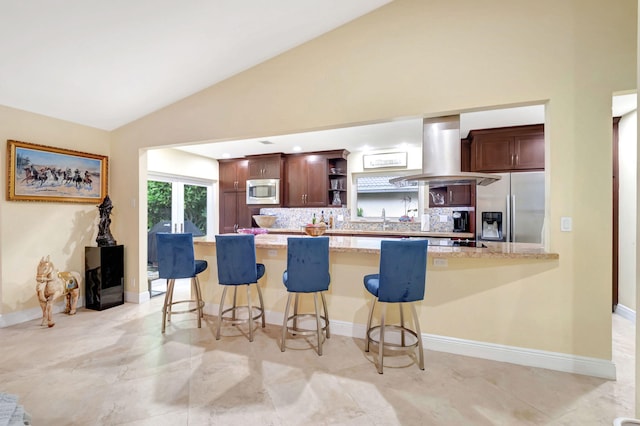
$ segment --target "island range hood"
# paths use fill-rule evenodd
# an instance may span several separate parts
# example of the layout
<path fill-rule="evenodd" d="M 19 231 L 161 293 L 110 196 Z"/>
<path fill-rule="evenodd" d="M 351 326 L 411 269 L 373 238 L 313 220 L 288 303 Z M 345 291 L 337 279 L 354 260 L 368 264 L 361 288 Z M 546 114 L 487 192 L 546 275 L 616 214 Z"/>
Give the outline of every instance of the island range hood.
<path fill-rule="evenodd" d="M 428 118 L 423 120 L 422 174 L 405 176 L 392 179 L 388 182 L 398 185 L 402 185 L 411 182 L 416 182 L 434 187 L 475 183 L 482 186 L 488 185 L 501 179 L 499 175 L 485 173 L 461 172 L 461 158 L 460 115 L 433 118 Z"/>

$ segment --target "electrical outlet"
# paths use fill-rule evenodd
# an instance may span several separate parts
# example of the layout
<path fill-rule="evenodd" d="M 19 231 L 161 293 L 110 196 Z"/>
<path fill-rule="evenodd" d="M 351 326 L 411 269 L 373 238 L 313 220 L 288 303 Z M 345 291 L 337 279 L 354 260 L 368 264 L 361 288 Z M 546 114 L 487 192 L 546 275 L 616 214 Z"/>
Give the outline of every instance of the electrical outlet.
<path fill-rule="evenodd" d="M 433 260 L 433 264 L 434 266 L 447 267 L 448 265 L 448 261 L 447 259 L 439 258 L 434 258 Z"/>
<path fill-rule="evenodd" d="M 447 222 L 448 220 L 448 216 L 446 215 L 439 215 L 439 222 Z"/>
<path fill-rule="evenodd" d="M 570 217 L 561 217 L 561 225 L 560 230 L 563 232 L 568 232 L 572 231 L 572 218 Z"/>
<path fill-rule="evenodd" d="M 268 249 L 268 253 L 267 251 L 269 257 L 276 257 L 277 255 L 277 250 L 270 249 L 269 251 Z"/>

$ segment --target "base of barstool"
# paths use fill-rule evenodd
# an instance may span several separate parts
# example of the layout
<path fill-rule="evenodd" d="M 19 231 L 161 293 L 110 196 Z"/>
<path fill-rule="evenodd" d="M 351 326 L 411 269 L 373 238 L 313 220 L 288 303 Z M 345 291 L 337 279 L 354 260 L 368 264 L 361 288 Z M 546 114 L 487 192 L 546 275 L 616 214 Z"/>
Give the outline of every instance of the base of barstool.
<path fill-rule="evenodd" d="M 202 297 L 199 281 L 197 277 L 191 278 L 192 290 L 196 298 L 185 300 L 173 301 L 173 296 L 175 284 L 175 279 L 168 279 L 167 286 L 167 290 L 165 294 L 165 298 L 162 311 L 163 311 L 162 333 L 165 333 L 166 323 L 171 321 L 171 314 L 180 314 L 184 313 L 197 312 L 197 324 L 198 328 L 201 328 L 201 320 L 203 316 L 203 309 L 205 304 Z M 194 303 L 196 306 L 192 308 L 180 310 L 174 310 L 173 306 L 188 303 Z"/>
<path fill-rule="evenodd" d="M 260 286 L 256 284 L 247 285 L 247 305 L 236 305 L 237 295 L 237 286 L 234 286 L 233 303 L 232 307 L 224 309 L 224 303 L 228 286 L 224 287 L 219 309 L 218 322 L 216 334 L 216 340 L 219 340 L 221 336 L 221 326 L 223 322 L 235 325 L 247 323 L 249 326 L 249 341 L 253 342 L 253 324 L 256 320 L 261 319 L 263 329 L 266 326 L 263 300 Z M 254 306 L 251 304 L 250 289 L 250 285 L 256 285 L 259 298 L 259 306 Z M 244 311 L 248 313 L 246 318 L 239 318 L 237 314 Z"/>
<path fill-rule="evenodd" d="M 383 303 L 381 316 L 380 325 L 372 326 L 371 325 L 376 299 L 374 299 L 370 310 L 365 339 L 365 352 L 369 352 L 370 343 L 377 344 L 379 353 L 377 369 L 379 374 L 383 374 L 384 354 L 385 349 L 392 351 L 413 353 L 417 348 L 419 358 L 418 365 L 421 370 L 424 370 L 424 356 L 419 322 L 414 304 L 410 303 L 411 310 L 416 330 L 413 330 L 405 326 L 404 321 L 403 307 L 404 303 L 397 303 L 400 311 L 401 325 L 391 324 L 385 324 L 386 307 L 387 303 Z M 400 337 L 399 342 L 391 342 L 385 339 L 385 333 L 389 331 L 399 333 Z M 378 336 L 377 340 L 373 335 L 377 332 Z"/>
<path fill-rule="evenodd" d="M 318 293 L 313 293 L 314 301 L 315 313 L 298 313 L 299 293 L 289 293 L 286 306 L 282 330 L 281 347 L 281 351 L 284 352 L 287 332 L 293 335 L 309 336 L 317 335 L 318 343 L 318 355 L 322 356 L 322 344 L 326 339 L 330 338 L 330 325 L 325 297 L 324 293 L 320 292 L 321 299 L 324 315 L 320 315 L 318 307 L 317 296 Z M 316 328 L 312 329 L 302 328 L 298 327 L 298 321 L 305 318 L 312 318 L 316 320 Z M 295 294 L 294 309 L 294 315 L 288 316 L 291 302 L 291 297 Z M 292 323 L 291 327 L 288 323 Z"/>

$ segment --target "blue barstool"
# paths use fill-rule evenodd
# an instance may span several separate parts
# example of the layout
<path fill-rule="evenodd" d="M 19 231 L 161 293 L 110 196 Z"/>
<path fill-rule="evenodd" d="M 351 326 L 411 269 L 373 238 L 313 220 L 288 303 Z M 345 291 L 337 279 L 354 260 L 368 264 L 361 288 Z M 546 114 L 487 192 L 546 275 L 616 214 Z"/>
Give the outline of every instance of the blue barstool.
<path fill-rule="evenodd" d="M 216 253 L 219 284 L 224 286 L 219 308 L 218 324 L 216 334 L 216 340 L 220 339 L 221 325 L 223 321 L 233 324 L 249 323 L 249 341 L 253 342 L 253 321 L 262 318 L 262 328 L 265 328 L 264 305 L 260 287 L 256 282 L 265 274 L 265 265 L 256 262 L 255 242 L 253 234 L 226 234 L 215 236 L 216 242 Z M 247 305 L 237 306 L 237 287 L 241 285 L 246 285 L 247 293 Z M 227 290 L 230 285 L 234 287 L 232 308 L 223 309 Z M 260 307 L 252 306 L 250 288 L 252 284 L 256 284 Z M 237 313 L 242 310 L 246 310 L 247 318 L 239 318 Z M 255 309 L 258 313 L 254 314 Z"/>
<path fill-rule="evenodd" d="M 381 245 L 379 274 L 365 275 L 364 280 L 364 285 L 367 291 L 374 296 L 368 318 L 365 351 L 369 352 L 370 341 L 378 344 L 379 355 L 378 372 L 382 375 L 383 369 L 384 349 L 399 351 L 407 351 L 417 347 L 419 355 L 419 368 L 424 371 L 424 359 L 419 320 L 413 303 L 410 304 L 415 330 L 408 328 L 404 323 L 403 304 L 423 300 L 425 289 L 427 253 L 428 245 L 428 240 L 382 240 Z M 400 325 L 385 325 L 386 308 L 388 303 L 399 303 Z M 376 301 L 383 302 L 380 320 L 380 325 L 372 327 L 372 319 Z M 385 333 L 389 329 L 394 330 L 400 333 L 400 343 L 385 341 Z M 377 330 L 379 337 L 378 341 L 371 336 Z M 407 334 L 412 335 L 412 339 L 407 340 Z"/>
<path fill-rule="evenodd" d="M 201 328 L 201 319 L 203 315 L 204 303 L 199 282 L 197 275 L 207 269 L 208 263 L 203 260 L 195 260 L 192 234 L 188 233 L 175 234 L 165 233 L 156 233 L 158 272 L 159 278 L 167 278 L 167 288 L 163 308 L 162 334 L 165 332 L 166 322 L 171 320 L 171 314 L 197 312 L 197 320 L 198 328 Z M 187 278 L 191 279 L 193 299 L 187 300 L 173 301 L 175 279 Z M 182 303 L 195 303 L 195 307 L 179 311 L 174 311 L 172 306 Z"/>
<path fill-rule="evenodd" d="M 323 330 L 330 339 L 329 319 L 326 301 L 323 291 L 328 290 L 330 282 L 329 265 L 329 237 L 290 237 L 287 241 L 287 268 L 283 274 L 283 282 L 288 292 L 288 296 L 285 311 L 282 330 L 281 351 L 285 352 L 285 343 L 287 332 L 297 335 L 317 335 L 318 349 L 318 354 L 322 355 Z M 314 300 L 315 314 L 298 312 L 299 298 L 300 293 L 313 293 Z M 316 330 L 306 329 L 298 327 L 298 320 L 305 317 L 315 317 Z M 294 310 L 293 316 L 289 316 L 291 298 L 295 293 Z M 318 307 L 318 297 L 320 293 L 324 316 L 320 315 Z"/>

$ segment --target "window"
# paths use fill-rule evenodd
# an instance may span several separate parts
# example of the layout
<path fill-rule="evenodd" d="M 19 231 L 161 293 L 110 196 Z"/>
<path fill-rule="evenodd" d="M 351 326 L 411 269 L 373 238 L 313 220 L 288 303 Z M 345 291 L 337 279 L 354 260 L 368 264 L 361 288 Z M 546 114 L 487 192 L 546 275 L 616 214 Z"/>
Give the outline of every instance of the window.
<path fill-rule="evenodd" d="M 150 175 L 147 184 L 148 221 L 147 226 L 148 231 L 159 232 L 191 232 L 194 236 L 202 236 L 213 232 L 214 207 L 213 202 L 213 186 L 211 182 L 202 182 L 195 180 L 178 177 Z"/>
<path fill-rule="evenodd" d="M 389 183 L 390 179 L 400 176 L 400 174 L 389 175 L 387 171 L 387 174 L 381 174 L 361 173 L 354 177 L 354 185 L 356 189 L 356 194 L 354 202 L 356 206 L 355 213 L 355 219 L 362 218 L 381 218 L 383 208 L 387 218 L 400 218 L 404 216 L 413 217 L 415 221 L 419 221 L 419 216 L 418 212 L 422 211 L 420 207 L 422 204 L 422 192 L 420 187 L 417 182 L 407 183 L 401 186 Z"/>

